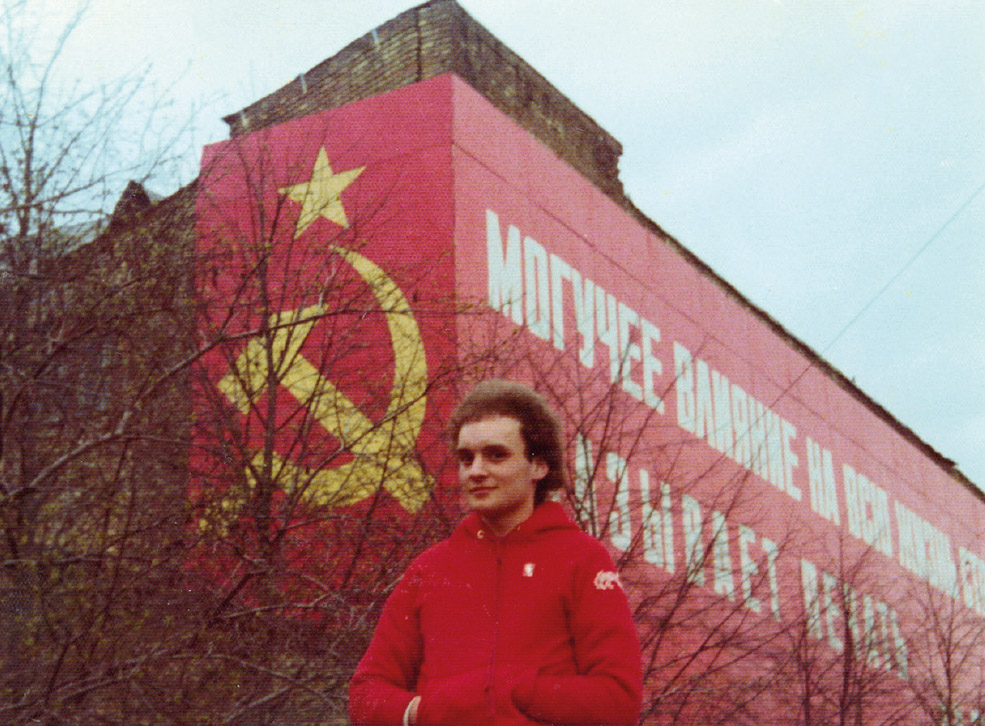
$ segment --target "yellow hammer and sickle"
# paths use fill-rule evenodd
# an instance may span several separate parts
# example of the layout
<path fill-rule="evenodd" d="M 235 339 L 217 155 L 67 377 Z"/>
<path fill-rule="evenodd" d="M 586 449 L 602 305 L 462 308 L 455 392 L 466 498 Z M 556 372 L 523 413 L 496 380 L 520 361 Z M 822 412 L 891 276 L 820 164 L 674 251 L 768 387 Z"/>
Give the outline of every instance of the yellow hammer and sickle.
<path fill-rule="evenodd" d="M 306 485 L 303 500 L 314 505 L 343 506 L 358 502 L 374 493 L 381 484 L 410 513 L 418 512 L 429 497 L 434 481 L 424 473 L 415 456 L 416 442 L 422 427 L 426 408 L 427 367 L 424 346 L 416 320 L 402 291 L 382 269 L 357 252 L 333 246 L 332 250 L 352 266 L 372 290 L 387 323 L 395 358 L 394 376 L 387 411 L 378 423 L 371 420 L 299 353 L 300 348 L 316 322 L 327 311 L 320 305 L 279 313 L 269 320 L 274 334 L 269 357 L 261 340 L 252 340 L 217 387 L 246 415 L 272 379 L 285 387 L 342 446 L 353 455 L 353 461 L 334 468 L 311 471 L 273 454 L 273 481 Z M 267 359 L 282 362 L 274 377 L 269 375 Z M 262 464 L 260 453 L 252 461 L 254 468 Z"/>

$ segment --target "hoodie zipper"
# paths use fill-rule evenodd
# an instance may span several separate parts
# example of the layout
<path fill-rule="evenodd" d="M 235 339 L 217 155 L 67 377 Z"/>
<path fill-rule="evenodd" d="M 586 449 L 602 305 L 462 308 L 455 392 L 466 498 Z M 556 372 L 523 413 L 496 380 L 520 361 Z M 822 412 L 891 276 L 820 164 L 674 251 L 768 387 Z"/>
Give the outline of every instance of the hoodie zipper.
<path fill-rule="evenodd" d="M 499 636 L 501 617 L 500 611 L 501 607 L 502 580 L 503 560 L 502 541 L 498 538 L 494 538 L 496 571 L 493 611 L 493 626 L 492 649 L 490 656 L 486 686 L 490 718 L 495 718 L 496 709 L 495 690 L 495 680 L 499 643 Z"/>

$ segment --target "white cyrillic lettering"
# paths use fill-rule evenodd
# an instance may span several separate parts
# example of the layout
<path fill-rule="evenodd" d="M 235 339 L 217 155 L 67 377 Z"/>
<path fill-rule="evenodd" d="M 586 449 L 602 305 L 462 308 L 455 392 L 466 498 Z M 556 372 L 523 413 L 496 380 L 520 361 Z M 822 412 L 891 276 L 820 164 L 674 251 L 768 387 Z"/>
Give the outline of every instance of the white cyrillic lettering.
<path fill-rule="evenodd" d="M 769 481 L 780 491 L 785 491 L 785 464 L 783 458 L 783 445 L 782 422 L 779 416 L 769 409 L 764 407 L 763 411 L 766 431 L 766 451 L 769 468 Z"/>
<path fill-rule="evenodd" d="M 893 651 L 892 644 L 891 626 L 889 612 L 887 604 L 880 600 L 875 600 L 875 606 L 879 622 L 879 649 L 881 657 L 881 661 L 880 665 L 887 670 L 890 670 L 892 666 L 892 655 Z"/>
<path fill-rule="evenodd" d="M 864 633 L 865 653 L 866 662 L 876 667 L 880 667 L 882 660 L 882 655 L 878 649 L 879 639 L 876 628 L 875 615 L 875 611 L 872 597 L 867 594 L 863 594 L 862 599 L 863 603 L 862 620 Z"/>
<path fill-rule="evenodd" d="M 659 413 L 664 413 L 664 406 L 662 398 L 656 390 L 656 379 L 663 375 L 662 361 L 654 354 L 654 344 L 660 342 L 660 332 L 659 328 L 643 317 L 641 323 L 643 382 L 643 400 L 650 406 Z"/>
<path fill-rule="evenodd" d="M 730 457 L 734 457 L 734 438 L 732 418 L 732 409 L 730 391 L 731 384 L 728 378 L 716 371 L 712 371 L 711 375 L 715 428 L 715 448 Z"/>
<path fill-rule="evenodd" d="M 793 471 L 798 465 L 799 459 L 794 452 L 791 443 L 796 437 L 797 431 L 795 426 L 791 423 L 781 418 L 783 450 L 784 472 L 784 487 L 789 495 L 796 501 L 801 501 L 802 497 L 802 491 L 794 482 Z"/>
<path fill-rule="evenodd" d="M 761 604 L 759 599 L 753 596 L 754 580 L 758 579 L 759 567 L 750 555 L 749 546 L 757 540 L 755 532 L 749 527 L 745 525 L 739 525 L 738 532 L 738 538 L 740 554 L 740 562 L 741 584 L 743 596 L 743 603 L 745 607 L 757 613 L 761 612 Z"/>
<path fill-rule="evenodd" d="M 519 229 L 514 226 L 508 227 L 506 249 L 504 253 L 498 216 L 492 211 L 487 209 L 486 214 L 488 285 L 489 306 L 510 317 L 518 325 L 523 325 L 523 311 L 522 307 L 523 285 L 522 260 L 523 251 Z"/>
<path fill-rule="evenodd" d="M 973 553 L 963 547 L 959 547 L 960 576 L 963 598 L 965 604 L 980 614 L 985 616 L 985 561 Z"/>
<path fill-rule="evenodd" d="M 631 378 L 632 370 L 632 361 L 641 361 L 642 356 L 640 345 L 632 342 L 631 327 L 640 327 L 640 320 L 637 312 L 620 302 L 618 306 L 620 353 L 621 364 L 620 369 L 620 377 L 623 390 L 639 401 L 643 401 L 643 393 L 642 386 Z"/>
<path fill-rule="evenodd" d="M 850 584 L 842 583 L 843 612 L 847 613 L 848 619 L 846 631 L 851 636 L 851 640 L 853 644 L 853 652 L 856 658 L 862 658 L 864 654 L 864 635 L 861 631 L 858 614 L 859 614 L 858 597 L 856 590 Z"/>
<path fill-rule="evenodd" d="M 573 268 L 571 277 L 572 281 L 576 326 L 582 338 L 582 344 L 579 350 L 579 359 L 582 365 L 590 369 L 594 367 L 595 331 L 594 312 L 595 290 L 594 282 L 588 278 L 583 279 L 580 273 Z"/>
<path fill-rule="evenodd" d="M 751 397 L 749 398 L 750 438 L 752 465 L 751 470 L 765 481 L 769 481 L 769 462 L 767 448 L 767 428 L 766 409 L 760 402 Z"/>
<path fill-rule="evenodd" d="M 821 579 L 827 636 L 829 645 L 837 651 L 842 651 L 844 646 L 836 618 L 839 610 L 833 594 L 839 590 L 837 579 L 832 575 L 826 572 L 821 572 Z"/>
<path fill-rule="evenodd" d="M 856 473 L 854 469 L 846 463 L 843 467 L 843 485 L 846 503 L 846 508 L 848 519 L 849 532 L 854 536 L 860 539 L 862 538 L 862 518 Z"/>
<path fill-rule="evenodd" d="M 840 517 L 837 499 L 832 454 L 807 436 L 806 441 L 810 498 L 812 509 L 821 516 L 836 524 L 840 524 Z"/>
<path fill-rule="evenodd" d="M 902 636 L 899 624 L 897 611 L 890 609 L 890 624 L 893 647 L 894 660 L 898 674 L 904 680 L 908 680 L 909 675 L 908 668 L 908 653 L 906 643 Z"/>
<path fill-rule="evenodd" d="M 682 498 L 682 520 L 685 542 L 685 563 L 688 581 L 700 585 L 704 585 L 705 577 L 703 568 L 705 555 L 702 537 L 702 524 L 700 504 L 692 497 L 685 494 Z"/>
<path fill-rule="evenodd" d="M 718 444 L 715 426 L 712 391 L 711 387 L 709 366 L 703 359 L 697 358 L 695 362 L 695 434 L 700 438 L 704 438 L 714 448 L 720 451 Z"/>
<path fill-rule="evenodd" d="M 712 541 L 714 582 L 714 590 L 720 595 L 726 596 L 730 600 L 735 600 L 733 573 L 728 537 L 728 533 L 725 516 L 721 512 L 713 510 L 712 515 L 713 537 Z"/>
<path fill-rule="evenodd" d="M 630 516 L 627 462 L 614 453 L 610 452 L 606 454 L 606 471 L 608 479 L 614 483 L 615 489 L 614 501 L 609 516 L 610 539 L 614 547 L 625 552 L 630 548 L 632 541 L 632 533 Z"/>
<path fill-rule="evenodd" d="M 526 320 L 528 329 L 538 337 L 544 340 L 550 340 L 550 299 L 548 259 L 546 249 L 530 236 L 524 238 L 525 277 L 526 281 Z"/>
<path fill-rule="evenodd" d="M 818 574 L 816 566 L 808 560 L 801 558 L 801 578 L 804 610 L 808 632 L 815 640 L 821 640 L 823 636 L 821 625 Z"/>
<path fill-rule="evenodd" d="M 732 420 L 735 436 L 735 451 L 734 456 L 736 461 L 750 471 L 753 471 L 753 462 L 749 421 L 749 398 L 745 391 L 736 384 L 732 384 L 731 396 Z"/>
<path fill-rule="evenodd" d="M 617 302 L 612 294 L 607 294 L 601 286 L 596 286 L 596 324 L 597 338 L 608 347 L 610 363 L 610 382 L 614 384 L 619 382 L 621 371 L 620 351 L 619 347 Z"/>
<path fill-rule="evenodd" d="M 889 501 L 887 492 L 883 489 L 870 482 L 871 491 L 873 496 L 872 502 L 873 510 L 874 530 L 873 535 L 877 549 L 888 557 L 893 557 L 893 549 L 889 509 Z"/>
<path fill-rule="evenodd" d="M 564 260 L 551 252 L 550 257 L 551 285 L 552 337 L 555 348 L 560 351 L 565 351 L 564 331 L 563 280 L 572 281 L 572 269 Z"/>
<path fill-rule="evenodd" d="M 843 480 L 850 533 L 889 557 L 893 555 L 893 549 L 890 529 L 888 496 L 886 492 L 847 464 L 843 468 Z"/>
<path fill-rule="evenodd" d="M 771 597 L 771 609 L 775 620 L 779 622 L 781 618 L 777 567 L 776 563 L 779 555 L 778 545 L 774 542 L 766 537 L 761 537 L 761 546 L 767 557 L 767 571 Z"/>
<path fill-rule="evenodd" d="M 640 487 L 643 541 L 644 545 L 644 556 L 647 561 L 671 573 L 675 572 L 675 564 L 670 494 L 670 489 L 668 483 L 661 483 L 660 501 L 655 507 L 652 502 L 649 481 L 649 473 L 645 470 L 640 470 Z"/>
<path fill-rule="evenodd" d="M 674 357 L 674 369 L 677 406 L 677 422 L 681 428 L 692 433 L 696 433 L 696 410 L 694 394 L 694 379 L 691 353 L 676 341 L 673 345 Z"/>

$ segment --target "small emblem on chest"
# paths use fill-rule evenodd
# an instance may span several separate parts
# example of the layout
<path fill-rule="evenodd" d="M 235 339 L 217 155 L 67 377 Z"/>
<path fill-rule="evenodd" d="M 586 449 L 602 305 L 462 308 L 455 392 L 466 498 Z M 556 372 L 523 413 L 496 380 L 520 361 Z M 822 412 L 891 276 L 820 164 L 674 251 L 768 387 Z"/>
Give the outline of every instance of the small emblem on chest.
<path fill-rule="evenodd" d="M 523 577 L 533 577 L 535 567 L 535 563 L 529 563 L 529 562 L 524 565 L 523 570 Z"/>

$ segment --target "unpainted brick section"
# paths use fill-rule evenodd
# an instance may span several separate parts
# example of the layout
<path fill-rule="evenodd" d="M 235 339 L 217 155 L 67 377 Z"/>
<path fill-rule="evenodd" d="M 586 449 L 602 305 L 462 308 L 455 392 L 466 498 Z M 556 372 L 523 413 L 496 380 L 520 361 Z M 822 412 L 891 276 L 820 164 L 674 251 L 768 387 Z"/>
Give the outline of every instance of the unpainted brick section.
<path fill-rule="evenodd" d="M 434 0 L 405 12 L 353 42 L 336 54 L 280 89 L 226 118 L 232 137 L 382 93 L 450 71 L 454 72 L 619 203 L 627 204 L 617 170 L 622 145 L 524 61 L 469 16 L 454 0 Z"/>

